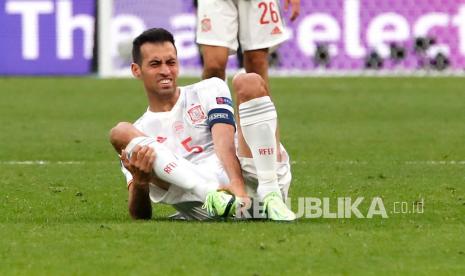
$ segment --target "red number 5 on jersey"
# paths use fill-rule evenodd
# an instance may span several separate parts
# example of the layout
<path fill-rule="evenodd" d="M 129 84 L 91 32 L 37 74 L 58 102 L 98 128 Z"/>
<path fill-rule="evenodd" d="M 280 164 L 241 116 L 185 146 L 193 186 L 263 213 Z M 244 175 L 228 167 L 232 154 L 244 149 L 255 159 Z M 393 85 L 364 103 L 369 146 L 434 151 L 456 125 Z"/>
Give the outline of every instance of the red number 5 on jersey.
<path fill-rule="evenodd" d="M 192 141 L 192 137 L 187 137 L 189 138 L 184 139 L 181 143 L 185 149 L 189 152 L 198 153 L 203 152 L 203 148 L 200 146 L 191 146 L 188 144 Z"/>

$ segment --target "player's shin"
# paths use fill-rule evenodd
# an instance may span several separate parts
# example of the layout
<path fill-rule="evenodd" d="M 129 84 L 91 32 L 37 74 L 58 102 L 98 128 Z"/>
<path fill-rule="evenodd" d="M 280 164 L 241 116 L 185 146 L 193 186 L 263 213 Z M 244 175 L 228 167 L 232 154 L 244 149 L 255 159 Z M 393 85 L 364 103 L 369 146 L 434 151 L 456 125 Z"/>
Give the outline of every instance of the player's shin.
<path fill-rule="evenodd" d="M 207 183 L 197 174 L 193 165 L 183 158 L 178 157 L 163 145 L 157 142 L 154 138 L 148 137 L 137 137 L 132 140 L 127 147 L 126 150 L 129 156 L 136 145 L 141 145 L 139 146 L 147 145 L 151 147 L 155 150 L 156 158 L 153 166 L 156 176 L 160 179 L 166 182 L 179 187 L 187 191 L 191 191 L 202 199 L 205 199 L 208 193 L 217 189 L 217 184 L 213 183 Z"/>
<path fill-rule="evenodd" d="M 277 149 L 275 135 L 277 124 L 277 115 L 274 104 L 268 96 L 262 97 L 250 100 L 239 105 L 239 113 L 241 129 L 245 140 L 251 150 L 255 166 L 257 170 L 258 186 L 257 193 L 261 201 L 269 193 L 274 192 L 281 194 L 278 184 L 276 170 Z"/>

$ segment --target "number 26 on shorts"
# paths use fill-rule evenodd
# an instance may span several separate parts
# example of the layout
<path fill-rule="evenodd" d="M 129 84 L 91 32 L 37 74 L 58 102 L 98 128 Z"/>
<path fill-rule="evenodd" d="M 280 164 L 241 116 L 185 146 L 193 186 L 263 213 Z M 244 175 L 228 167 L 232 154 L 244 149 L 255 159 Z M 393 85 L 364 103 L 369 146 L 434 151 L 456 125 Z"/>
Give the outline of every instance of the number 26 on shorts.
<path fill-rule="evenodd" d="M 275 2 L 273 1 L 267 2 L 269 1 L 263 1 L 259 3 L 258 2 L 258 7 L 261 11 L 260 24 L 268 24 L 271 22 L 275 23 L 279 22 L 279 16 Z"/>

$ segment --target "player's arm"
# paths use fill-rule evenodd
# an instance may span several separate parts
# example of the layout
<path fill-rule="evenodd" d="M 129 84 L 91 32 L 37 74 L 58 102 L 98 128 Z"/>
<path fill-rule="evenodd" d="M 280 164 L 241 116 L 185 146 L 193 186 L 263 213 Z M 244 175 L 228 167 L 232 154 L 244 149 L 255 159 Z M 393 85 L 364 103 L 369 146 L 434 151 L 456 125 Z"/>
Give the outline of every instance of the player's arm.
<path fill-rule="evenodd" d="M 245 190 L 240 164 L 236 155 L 236 151 L 234 139 L 235 133 L 235 123 L 233 105 L 230 92 L 226 83 L 222 80 L 218 78 L 213 78 L 203 81 L 205 88 L 199 95 L 201 101 L 207 109 L 208 113 L 208 123 L 211 130 L 214 147 L 215 152 L 220 160 L 230 180 L 229 186 L 226 188 L 231 192 L 240 197 L 247 197 Z"/>
<path fill-rule="evenodd" d="M 152 216 L 152 209 L 149 194 L 149 183 L 153 176 L 153 172 L 152 167 L 155 160 L 155 155 L 152 148 L 145 146 L 144 147 L 136 146 L 133 150 L 130 159 L 127 159 L 125 150 L 121 155 L 121 160 L 126 168 L 131 172 L 133 179 L 128 188 L 129 195 L 128 204 L 129 213 L 133 219 L 150 219 Z"/>
<path fill-rule="evenodd" d="M 128 207 L 130 216 L 134 219 L 151 219 L 152 215 L 152 209 L 150 200 L 149 195 L 149 188 L 148 184 L 139 183 L 131 182 L 128 188 L 129 194 L 128 203 Z"/>
<path fill-rule="evenodd" d="M 234 112 L 231 94 L 228 87 L 224 81 L 218 78 L 212 78 L 207 80 L 202 81 L 203 87 L 202 91 L 198 94 L 201 102 L 208 112 L 207 119 L 208 124 L 212 133 L 213 145 L 216 154 L 220 160 L 229 178 L 230 182 L 227 189 L 238 197 L 247 197 L 245 190 L 241 167 L 236 155 L 236 148 L 234 142 L 234 136 L 236 129 L 236 124 L 234 118 Z"/>
<path fill-rule="evenodd" d="M 231 192 L 240 197 L 248 197 L 246 192 L 243 178 L 239 161 L 236 155 L 236 150 L 234 140 L 235 128 L 233 125 L 224 123 L 215 123 L 211 129 L 214 147 L 215 152 L 222 163 L 224 167 L 230 181 L 228 189 Z"/>

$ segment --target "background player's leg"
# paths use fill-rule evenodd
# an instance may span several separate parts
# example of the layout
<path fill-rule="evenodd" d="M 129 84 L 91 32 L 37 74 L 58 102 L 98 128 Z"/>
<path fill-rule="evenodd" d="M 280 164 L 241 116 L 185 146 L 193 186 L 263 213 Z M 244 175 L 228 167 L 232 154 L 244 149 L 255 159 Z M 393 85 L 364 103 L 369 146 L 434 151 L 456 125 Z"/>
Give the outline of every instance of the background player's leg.
<path fill-rule="evenodd" d="M 225 47 L 218 46 L 204 45 L 200 45 L 203 58 L 204 66 L 202 75 L 202 79 L 207 79 L 213 77 L 217 77 L 225 80 L 225 72 L 228 59 L 229 49 Z"/>
<path fill-rule="evenodd" d="M 229 54 L 237 50 L 238 46 L 237 38 L 238 34 L 239 22 L 237 6 L 237 1 L 229 0 L 203 0 L 198 1 L 196 41 L 200 46 L 201 52 L 203 57 L 204 67 L 202 77 L 204 79 L 215 77 L 225 80 L 225 71 Z"/>
<path fill-rule="evenodd" d="M 269 90 L 268 83 L 268 66 L 269 68 L 268 59 L 268 49 L 259 49 L 255 50 L 249 50 L 244 52 L 244 67 L 247 73 L 255 73 L 261 76 L 265 82 L 266 87 L 267 91 Z"/>

